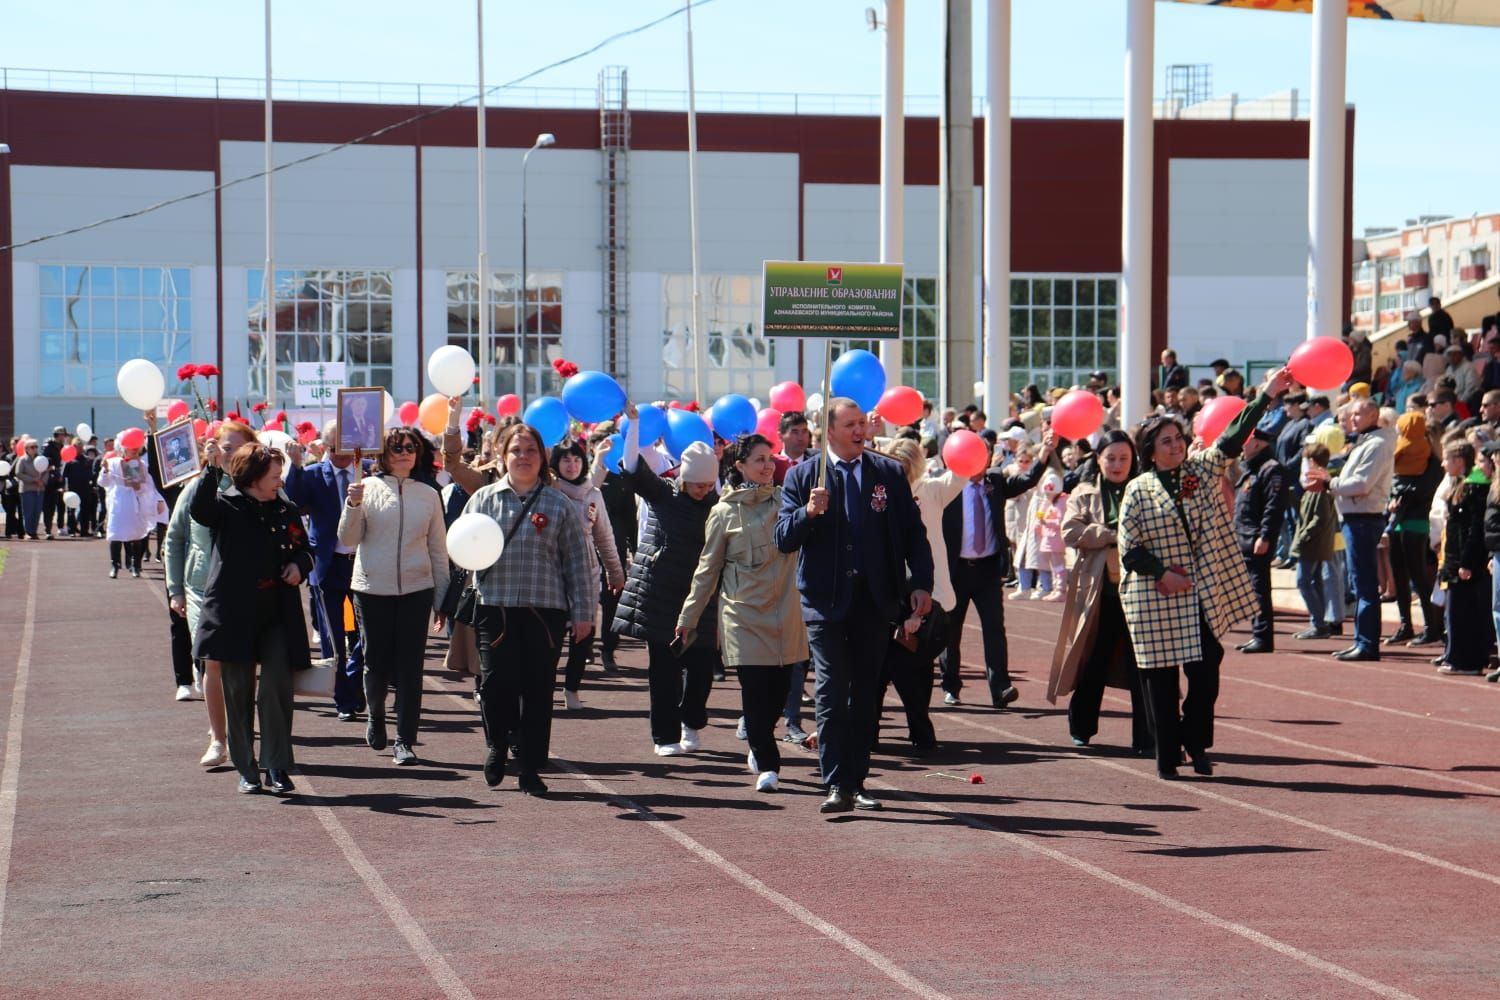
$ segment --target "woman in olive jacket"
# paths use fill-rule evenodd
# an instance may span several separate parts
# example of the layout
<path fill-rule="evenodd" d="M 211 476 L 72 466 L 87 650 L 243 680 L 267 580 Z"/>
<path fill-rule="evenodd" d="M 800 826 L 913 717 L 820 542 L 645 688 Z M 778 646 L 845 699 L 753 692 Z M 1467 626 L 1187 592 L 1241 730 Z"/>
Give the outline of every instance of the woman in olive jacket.
<path fill-rule="evenodd" d="M 194 644 L 193 656 L 218 663 L 224 689 L 230 759 L 240 775 L 239 791 L 249 793 L 261 791 L 259 769 L 267 770 L 268 788 L 277 794 L 295 791 L 288 772 L 292 765 L 292 671 L 311 667 L 299 587 L 312 569 L 313 559 L 297 508 L 281 495 L 281 454 L 260 444 L 246 444 L 230 455 L 227 474 L 233 485 L 220 491 L 225 472 L 217 467 L 219 446 L 212 440 L 205 447 L 206 472 L 189 506 L 192 519 L 212 531 L 212 552 Z M 259 768 L 253 751 L 254 713 L 257 709 L 261 741 Z M 256 697 L 256 664 L 260 665 L 260 691 Z"/>
<path fill-rule="evenodd" d="M 1456 482 L 1446 505 L 1448 514 L 1442 540 L 1439 579 L 1446 596 L 1445 611 L 1448 638 L 1447 663 L 1440 666 L 1441 673 L 1479 675 L 1488 662 L 1489 650 L 1493 642 L 1491 577 L 1484 536 L 1484 522 L 1489 482 L 1475 464 L 1475 449 L 1466 441 L 1453 441 L 1443 448 L 1444 471 Z"/>
<path fill-rule="evenodd" d="M 733 471 L 728 475 L 731 488 L 710 511 L 706 528 L 706 538 L 689 593 L 678 618 L 675 634 L 685 645 L 693 641 L 696 628 L 718 590 L 723 663 L 736 668 L 749 747 L 747 764 L 759 791 L 774 791 L 779 783 L 780 754 L 773 730 L 786 700 L 793 665 L 806 660 L 810 652 L 796 584 L 796 555 L 781 553 L 772 538 L 781 504 L 781 488 L 773 484 L 775 464 L 771 442 L 757 433 L 742 437 L 733 447 Z"/>

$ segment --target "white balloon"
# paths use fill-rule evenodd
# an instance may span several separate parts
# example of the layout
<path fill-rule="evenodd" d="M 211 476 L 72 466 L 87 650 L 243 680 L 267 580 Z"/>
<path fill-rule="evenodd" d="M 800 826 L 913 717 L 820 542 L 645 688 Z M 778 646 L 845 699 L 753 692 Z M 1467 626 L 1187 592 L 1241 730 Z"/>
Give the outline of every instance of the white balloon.
<path fill-rule="evenodd" d="M 749 401 L 758 414 L 763 409 L 763 405 L 760 399 L 756 397 L 750 397 Z"/>
<path fill-rule="evenodd" d="M 50 465 L 49 459 L 43 455 L 39 455 L 34 461 L 34 467 L 37 473 L 45 472 Z"/>
<path fill-rule="evenodd" d="M 824 405 L 824 398 L 821 393 L 815 392 L 806 397 L 805 406 L 805 412 L 811 413 L 821 411 Z"/>
<path fill-rule="evenodd" d="M 448 553 L 453 562 L 466 570 L 482 570 L 491 566 L 499 559 L 504 547 L 503 533 L 498 523 L 488 515 L 479 513 L 471 513 L 460 516 L 449 528 L 447 534 L 447 545 Z"/>
<path fill-rule="evenodd" d="M 137 410 L 144 411 L 152 409 L 163 398 L 165 390 L 165 379 L 159 368 L 148 360 L 137 358 L 123 364 L 117 374 L 117 389 L 127 405 Z"/>
<path fill-rule="evenodd" d="M 287 447 L 295 440 L 286 432 L 272 430 L 270 431 L 260 431 L 257 436 L 260 443 L 282 454 L 284 459 L 287 455 Z"/>
<path fill-rule="evenodd" d="M 472 386 L 477 367 L 473 358 L 465 348 L 454 345 L 446 345 L 435 350 L 428 360 L 427 367 L 428 377 L 438 393 L 450 397 L 465 393 Z"/>
<path fill-rule="evenodd" d="M 395 399 L 386 390 L 383 394 L 383 407 L 382 411 L 383 417 L 382 423 L 387 429 L 398 424 Z"/>
<path fill-rule="evenodd" d="M 69 509 L 78 509 L 81 503 L 81 499 L 77 493 L 70 491 L 64 493 L 63 499 L 65 506 Z"/>
<path fill-rule="evenodd" d="M 95 434 L 89 424 L 85 423 L 79 423 L 75 429 L 76 434 L 85 445 Z"/>
<path fill-rule="evenodd" d="M 12 464 L 8 461 L 0 460 L 0 477 L 9 476 L 12 471 Z"/>
<path fill-rule="evenodd" d="M 973 385 L 974 398 L 977 400 L 982 400 L 986 393 L 986 383 L 983 381 L 975 381 Z"/>

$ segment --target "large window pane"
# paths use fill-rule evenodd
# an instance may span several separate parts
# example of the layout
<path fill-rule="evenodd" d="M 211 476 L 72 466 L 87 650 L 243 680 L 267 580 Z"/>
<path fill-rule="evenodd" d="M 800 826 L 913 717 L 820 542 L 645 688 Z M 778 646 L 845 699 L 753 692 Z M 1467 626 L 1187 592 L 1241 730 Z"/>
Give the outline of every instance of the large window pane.
<path fill-rule="evenodd" d="M 706 367 L 700 376 L 705 405 L 730 392 L 761 398 L 774 382 L 775 338 L 765 338 L 760 332 L 760 276 L 705 275 L 701 277 L 700 294 L 704 322 Z M 663 357 L 663 390 L 667 396 L 686 400 L 694 397 L 694 346 L 691 328 L 691 275 L 673 275 L 662 277 Z M 903 298 L 908 304 L 922 295 L 909 279 L 905 284 Z M 914 305 L 907 307 L 902 324 L 906 327 L 914 326 L 913 310 L 922 308 Z M 836 352 L 847 345 L 834 344 Z"/>
<path fill-rule="evenodd" d="M 1040 386 L 1065 387 L 1080 384 L 1092 370 L 1102 369 L 1110 380 L 1117 379 L 1116 314 L 1114 303 L 1117 280 L 1114 276 L 1019 275 L 1012 278 L 1012 302 L 1029 302 L 1029 306 L 1011 309 L 1011 346 L 1012 384 L 1019 387 L 1034 382 Z"/>
<path fill-rule="evenodd" d="M 386 271 L 305 268 L 275 271 L 276 381 L 289 392 L 295 362 L 344 361 L 349 384 L 391 387 L 390 368 L 393 354 L 391 275 Z M 266 372 L 258 333 L 268 327 L 265 276 L 260 268 L 247 272 L 247 328 L 251 332 L 248 362 L 250 396 L 263 396 Z M 170 285 L 186 277 L 178 268 L 166 274 L 164 281 Z M 371 365 L 382 365 L 378 375 Z M 468 306 L 459 302 L 460 314 Z"/>

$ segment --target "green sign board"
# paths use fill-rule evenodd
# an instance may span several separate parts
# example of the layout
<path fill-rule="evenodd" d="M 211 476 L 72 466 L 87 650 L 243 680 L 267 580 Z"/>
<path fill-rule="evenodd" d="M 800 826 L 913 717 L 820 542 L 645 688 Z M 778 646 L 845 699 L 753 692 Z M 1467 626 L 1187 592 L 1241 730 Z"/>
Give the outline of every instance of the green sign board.
<path fill-rule="evenodd" d="M 900 339 L 901 332 L 903 267 L 899 264 L 859 264 L 765 261 L 763 273 L 763 331 L 765 335 L 862 339 Z"/>

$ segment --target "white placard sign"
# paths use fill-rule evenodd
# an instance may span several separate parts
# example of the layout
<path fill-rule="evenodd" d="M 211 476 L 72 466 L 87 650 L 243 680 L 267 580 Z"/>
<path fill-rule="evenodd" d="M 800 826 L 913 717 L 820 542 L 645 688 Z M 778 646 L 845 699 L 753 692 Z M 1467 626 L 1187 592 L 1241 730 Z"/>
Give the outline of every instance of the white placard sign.
<path fill-rule="evenodd" d="M 296 406 L 332 407 L 335 403 L 338 390 L 346 385 L 345 363 L 341 362 L 309 362 L 294 364 L 293 376 Z"/>

